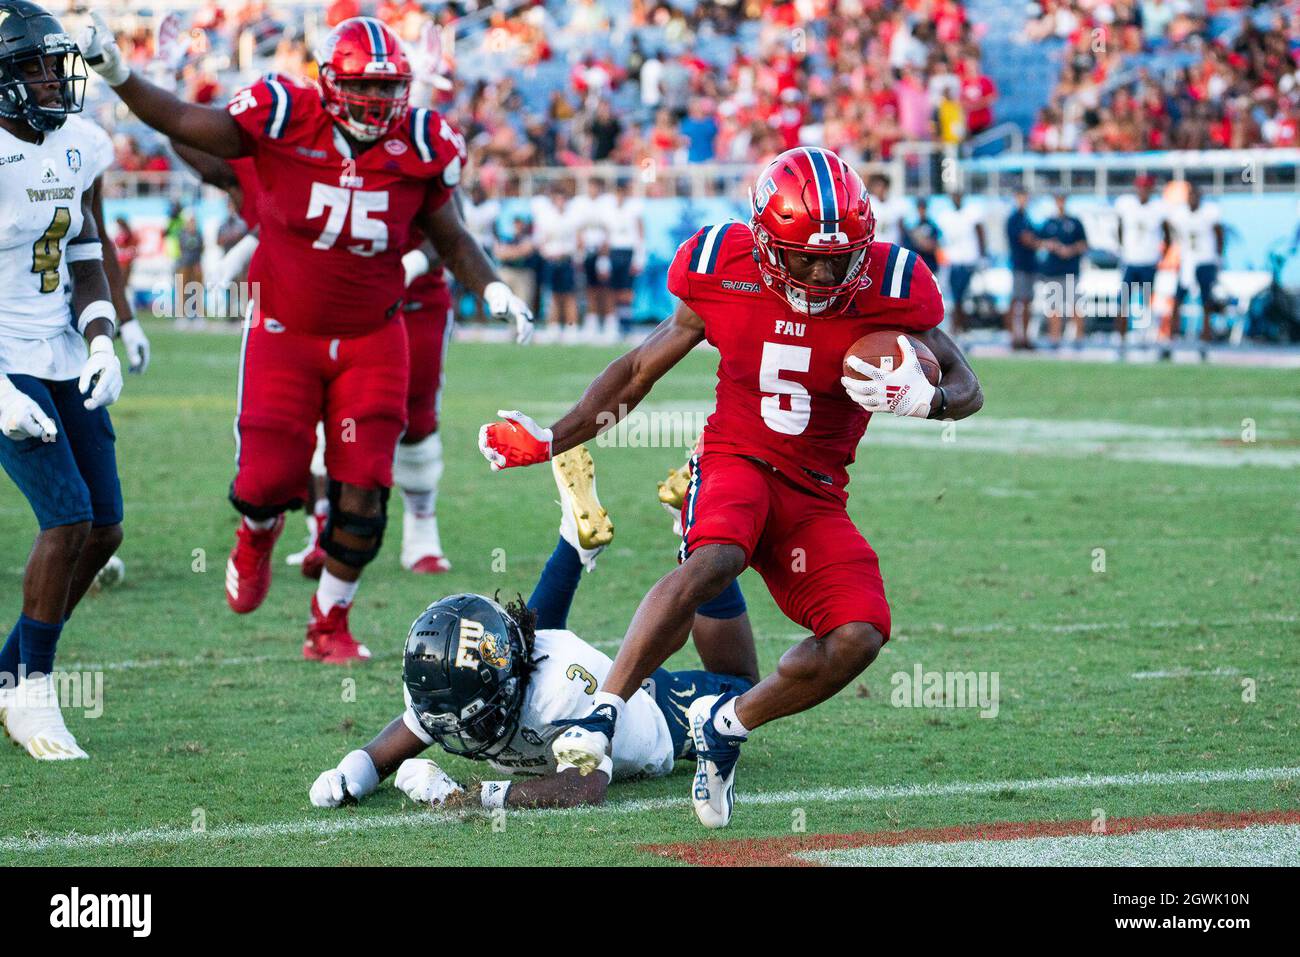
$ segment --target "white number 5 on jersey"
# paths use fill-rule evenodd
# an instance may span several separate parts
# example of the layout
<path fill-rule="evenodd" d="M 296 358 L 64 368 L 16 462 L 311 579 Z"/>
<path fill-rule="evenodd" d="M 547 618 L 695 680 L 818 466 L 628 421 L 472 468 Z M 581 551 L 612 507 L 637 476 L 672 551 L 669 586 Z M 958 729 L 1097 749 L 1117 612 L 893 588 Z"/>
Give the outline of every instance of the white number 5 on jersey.
<path fill-rule="evenodd" d="M 782 378 L 781 372 L 808 372 L 810 365 L 811 347 L 764 342 L 758 386 L 762 392 L 774 394 L 764 396 L 761 401 L 761 414 L 768 427 L 781 434 L 796 435 L 803 433 L 809 423 L 811 399 L 807 389 L 799 382 Z M 781 408 L 781 396 L 789 396 L 789 409 Z"/>

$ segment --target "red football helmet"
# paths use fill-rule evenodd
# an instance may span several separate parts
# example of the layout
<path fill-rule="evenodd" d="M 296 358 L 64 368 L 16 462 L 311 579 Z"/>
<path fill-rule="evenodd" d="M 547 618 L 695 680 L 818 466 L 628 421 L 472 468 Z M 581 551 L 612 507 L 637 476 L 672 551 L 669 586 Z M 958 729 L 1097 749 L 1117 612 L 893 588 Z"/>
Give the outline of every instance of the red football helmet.
<path fill-rule="evenodd" d="M 409 97 L 412 69 L 399 39 L 380 21 L 371 17 L 357 17 L 340 22 L 328 36 L 318 54 L 323 99 L 327 110 L 344 129 L 359 141 L 372 142 L 383 136 L 405 117 L 409 109 Z"/>
<path fill-rule="evenodd" d="M 750 225 L 756 245 L 755 254 L 763 280 L 772 291 L 786 299 L 794 310 L 810 315 L 831 315 L 845 308 L 866 280 L 869 248 L 874 240 L 875 220 L 867 191 L 859 175 L 835 153 L 819 147 L 789 149 L 771 162 L 760 175 L 751 196 L 752 215 Z M 793 253 L 800 257 L 819 256 L 836 257 L 839 268 L 833 284 L 815 284 L 793 277 L 788 256 Z"/>

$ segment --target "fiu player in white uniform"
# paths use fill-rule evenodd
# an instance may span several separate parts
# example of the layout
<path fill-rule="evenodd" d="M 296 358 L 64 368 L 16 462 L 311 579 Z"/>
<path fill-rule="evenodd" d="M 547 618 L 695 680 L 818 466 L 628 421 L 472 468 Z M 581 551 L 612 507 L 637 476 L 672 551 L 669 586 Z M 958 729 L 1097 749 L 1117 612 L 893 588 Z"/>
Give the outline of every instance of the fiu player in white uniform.
<path fill-rule="evenodd" d="M 1197 287 L 1202 311 L 1199 351 L 1201 360 L 1208 358 L 1208 346 L 1214 339 L 1213 319 L 1219 307 L 1214 294 L 1225 246 L 1225 235 L 1218 204 L 1203 202 L 1200 189 L 1195 183 L 1189 184 L 1186 205 L 1172 210 L 1167 221 L 1171 239 L 1178 243 L 1180 260 L 1179 281 L 1171 316 L 1170 341 L 1160 354 L 1162 359 L 1170 359 L 1173 342 L 1182 336 L 1182 310 L 1193 286 Z"/>
<path fill-rule="evenodd" d="M 670 773 L 677 758 L 695 758 L 686 714 L 693 701 L 726 688 L 748 689 L 758 675 L 726 675 L 703 671 L 656 671 L 628 701 L 612 751 L 596 774 L 583 775 L 573 766 L 557 764 L 551 745 L 565 728 L 588 713 L 613 661 L 566 628 L 567 614 L 585 566 L 589 571 L 603 547 L 587 548 L 595 532 L 602 542 L 612 537 L 612 526 L 596 498 L 593 462 L 584 446 L 578 446 L 552 460 L 563 511 L 559 541 L 526 605 L 519 601 L 504 607 L 485 595 L 455 594 L 429 605 L 412 625 L 406 641 L 403 674 L 405 709 L 370 744 L 345 756 L 335 768 L 321 774 L 309 790 L 316 806 L 333 807 L 370 795 L 384 777 L 396 770 L 395 786 L 417 802 L 438 804 L 477 801 L 485 807 L 559 807 L 602 802 L 609 782 Z M 702 607 L 693 627 L 698 639 L 732 646 L 753 641 L 739 588 L 731 608 Z M 468 794 L 432 761 L 417 757 L 434 743 L 453 754 L 487 762 L 504 780 L 484 780 Z"/>
<path fill-rule="evenodd" d="M 100 175 L 112 160 L 112 147 L 105 132 L 79 116 L 87 73 L 79 52 L 53 15 L 28 0 L 0 0 L 0 290 L 0 465 L 30 503 L 40 528 L 26 565 L 21 615 L 0 650 L 0 713 L 9 737 L 39 761 L 87 758 L 67 728 L 59 709 L 52 672 L 57 641 L 72 611 L 121 541 L 122 500 L 116 467 L 114 434 L 106 408 L 119 397 L 123 376 L 112 346 L 115 318 L 93 209 Z"/>

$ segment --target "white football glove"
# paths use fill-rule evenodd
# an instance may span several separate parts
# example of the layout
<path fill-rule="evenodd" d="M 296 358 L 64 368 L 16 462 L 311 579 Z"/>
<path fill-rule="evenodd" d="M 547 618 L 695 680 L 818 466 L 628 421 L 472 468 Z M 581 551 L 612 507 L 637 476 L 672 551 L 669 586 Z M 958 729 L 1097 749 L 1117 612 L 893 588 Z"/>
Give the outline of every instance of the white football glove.
<path fill-rule="evenodd" d="M 316 807 L 335 808 L 342 805 L 347 791 L 347 782 L 343 772 L 335 768 L 321 773 L 311 787 L 310 792 L 311 803 Z"/>
<path fill-rule="evenodd" d="M 120 363 L 114 351 L 112 341 L 107 335 L 97 335 L 90 345 L 90 354 L 82 370 L 78 383 L 79 392 L 89 397 L 82 403 L 88 411 L 113 404 L 119 397 L 124 385 Z"/>
<path fill-rule="evenodd" d="M 407 288 L 418 278 L 428 273 L 431 266 L 428 256 L 420 249 L 413 249 L 406 253 L 401 260 L 404 272 L 404 284 Z"/>
<path fill-rule="evenodd" d="M 347 799 L 360 800 L 374 791 L 379 781 L 378 774 L 368 754 L 360 749 L 347 754 L 337 767 L 321 773 L 310 788 L 310 800 L 315 807 L 336 808 L 342 805 Z"/>
<path fill-rule="evenodd" d="M 496 281 L 487 285 L 483 291 L 483 300 L 491 317 L 510 321 L 515 325 L 516 343 L 525 344 L 533 337 L 533 316 L 526 303 L 511 290 L 504 282 Z"/>
<path fill-rule="evenodd" d="M 151 350 L 150 342 L 141 324 L 138 320 L 133 319 L 125 322 L 119 327 L 119 334 L 128 357 L 129 371 L 135 374 L 143 374 L 150 364 Z"/>
<path fill-rule="evenodd" d="M 188 53 L 189 37 L 183 30 L 180 14 L 175 11 L 170 11 L 158 22 L 155 32 L 155 58 L 163 63 L 172 72 L 178 71 L 182 66 Z"/>
<path fill-rule="evenodd" d="M 408 759 L 402 763 L 397 772 L 394 783 L 396 788 L 402 791 L 414 802 L 440 805 L 453 794 L 460 793 L 463 789 L 434 762 L 426 759 Z"/>
<path fill-rule="evenodd" d="M 82 30 L 78 45 L 87 64 L 112 87 L 119 86 L 129 78 L 131 70 L 124 60 L 114 34 L 101 13 L 94 10 L 91 14 L 91 24 Z"/>
<path fill-rule="evenodd" d="M 898 367 L 889 372 L 851 355 L 845 360 L 856 372 L 869 377 L 863 381 L 843 375 L 841 382 L 849 396 L 869 413 L 889 412 L 901 417 L 928 418 L 937 388 L 929 383 L 916 355 L 915 350 L 907 336 L 901 334 L 898 339 L 903 358 Z"/>
<path fill-rule="evenodd" d="M 0 374 L 0 432 L 8 439 L 19 441 L 39 437 L 45 442 L 53 442 L 57 437 L 57 427 L 53 421 L 30 396 L 18 390 L 6 376 Z"/>
<path fill-rule="evenodd" d="M 233 245 L 218 261 L 213 276 L 214 285 L 220 288 L 232 286 L 247 268 L 259 244 L 259 234 L 251 231 Z"/>

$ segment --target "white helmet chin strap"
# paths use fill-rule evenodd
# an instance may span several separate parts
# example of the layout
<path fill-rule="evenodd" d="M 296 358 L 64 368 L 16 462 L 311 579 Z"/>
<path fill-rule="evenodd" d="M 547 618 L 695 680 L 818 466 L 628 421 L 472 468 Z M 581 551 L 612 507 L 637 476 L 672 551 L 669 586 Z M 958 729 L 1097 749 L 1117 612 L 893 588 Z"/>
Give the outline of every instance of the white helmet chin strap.
<path fill-rule="evenodd" d="M 344 122 L 349 133 L 358 141 L 368 143 L 376 141 L 383 134 L 382 130 L 371 124 L 360 122 L 349 115 Z"/>
<path fill-rule="evenodd" d="M 837 297 L 818 300 L 810 300 L 804 291 L 795 287 L 785 284 L 785 299 L 796 312 L 807 315 L 817 315 L 829 309 L 834 303 Z"/>

